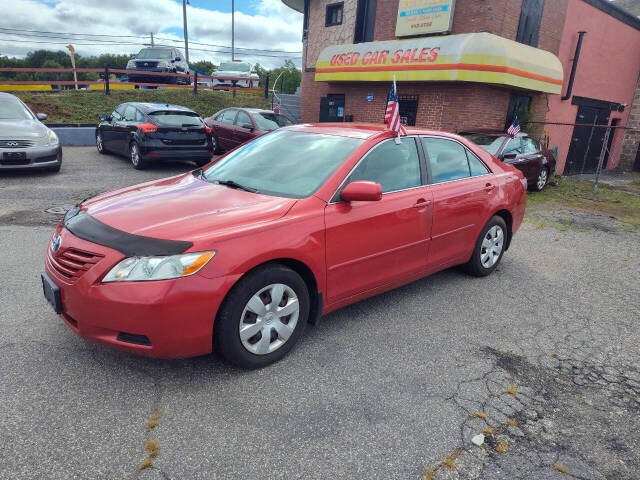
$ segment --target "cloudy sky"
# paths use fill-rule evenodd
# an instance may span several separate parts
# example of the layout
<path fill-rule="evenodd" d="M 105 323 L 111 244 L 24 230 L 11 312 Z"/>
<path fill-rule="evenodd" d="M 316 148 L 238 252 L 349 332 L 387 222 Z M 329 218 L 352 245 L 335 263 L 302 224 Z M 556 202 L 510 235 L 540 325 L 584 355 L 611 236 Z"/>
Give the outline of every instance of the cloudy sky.
<path fill-rule="evenodd" d="M 23 56 L 30 51 L 43 48 L 59 50 L 69 43 L 74 44 L 77 53 L 86 56 L 104 53 L 135 53 L 149 40 L 149 33 L 154 32 L 157 44 L 175 45 L 184 50 L 181 0 L 0 0 L 11 8 L 3 8 L 0 17 L 0 56 Z M 301 52 L 302 15 L 288 8 L 279 0 L 235 0 L 235 35 L 236 57 L 268 67 L 280 66 L 287 57 L 300 66 L 300 53 L 282 53 L 263 50 Z M 231 0 L 189 0 L 187 11 L 191 61 L 208 60 L 218 63 L 230 60 L 231 30 Z M 91 35 L 67 35 L 71 33 Z M 199 45 L 191 41 L 211 45 Z"/>

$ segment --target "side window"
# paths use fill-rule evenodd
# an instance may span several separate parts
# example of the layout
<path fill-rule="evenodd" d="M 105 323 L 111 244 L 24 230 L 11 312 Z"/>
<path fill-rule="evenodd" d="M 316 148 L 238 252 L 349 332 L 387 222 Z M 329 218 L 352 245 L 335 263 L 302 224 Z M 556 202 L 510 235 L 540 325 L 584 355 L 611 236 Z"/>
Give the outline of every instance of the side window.
<path fill-rule="evenodd" d="M 383 193 L 407 189 L 421 185 L 420 163 L 415 138 L 404 138 L 399 146 L 392 140 L 387 140 L 372 149 L 350 175 L 344 185 L 354 181 L 365 180 L 381 183 Z"/>
<path fill-rule="evenodd" d="M 537 141 L 529 137 L 524 137 L 523 140 L 523 152 L 526 154 L 533 154 L 538 152 L 541 150 L 540 145 Z"/>
<path fill-rule="evenodd" d="M 136 108 L 135 113 L 135 121 L 140 122 L 145 122 L 146 120 L 145 116 L 138 110 Z"/>
<path fill-rule="evenodd" d="M 523 153 L 523 150 L 520 137 L 516 137 L 510 139 L 505 146 L 502 152 L 503 155 L 509 153 L 514 153 L 519 154 Z"/>
<path fill-rule="evenodd" d="M 224 123 L 233 124 L 235 119 L 236 113 L 237 111 L 234 109 L 224 111 L 220 120 Z"/>
<path fill-rule="evenodd" d="M 470 177 L 469 163 L 467 157 L 466 150 L 462 145 L 455 141 L 442 138 L 423 137 L 422 141 L 428 156 L 434 183 L 449 181 Z"/>
<path fill-rule="evenodd" d="M 468 158 L 471 175 L 472 176 L 484 175 L 489 173 L 488 169 L 483 162 L 470 151 L 466 149 L 466 153 Z"/>
<path fill-rule="evenodd" d="M 135 121 L 136 113 L 136 109 L 132 106 L 131 105 L 127 105 L 124 111 L 123 118 L 124 121 Z"/>
<path fill-rule="evenodd" d="M 236 125 L 241 126 L 248 124 L 249 125 L 253 125 L 252 121 L 247 113 L 243 111 L 239 111 L 235 122 Z"/>
<path fill-rule="evenodd" d="M 122 120 L 123 116 L 123 111 L 124 113 L 125 106 L 120 106 L 116 108 L 111 115 L 113 120 L 118 120 L 116 121 Z"/>

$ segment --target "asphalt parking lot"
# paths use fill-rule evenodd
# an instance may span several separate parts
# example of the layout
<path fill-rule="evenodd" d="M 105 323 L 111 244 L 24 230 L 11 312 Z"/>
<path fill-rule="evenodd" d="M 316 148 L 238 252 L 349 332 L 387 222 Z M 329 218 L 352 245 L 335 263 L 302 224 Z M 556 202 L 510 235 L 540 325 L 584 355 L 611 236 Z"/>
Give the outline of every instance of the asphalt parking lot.
<path fill-rule="evenodd" d="M 256 372 L 231 368 L 214 356 L 178 361 L 153 360 L 115 352 L 80 340 L 53 312 L 42 296 L 40 280 L 46 244 L 59 215 L 45 211 L 54 207 L 64 208 L 102 191 L 179 173 L 195 168 L 190 164 L 168 164 L 136 172 L 125 159 L 99 155 L 92 147 L 65 148 L 62 173 L 0 173 L 0 478 L 23 479 L 400 479 L 441 478 L 640 479 L 640 234 L 592 229 L 559 230 L 525 222 L 495 274 L 479 280 L 452 269 L 327 315 L 318 325 L 307 329 L 301 342 L 283 361 Z M 474 445 L 470 439 L 485 431 L 483 445 Z"/>

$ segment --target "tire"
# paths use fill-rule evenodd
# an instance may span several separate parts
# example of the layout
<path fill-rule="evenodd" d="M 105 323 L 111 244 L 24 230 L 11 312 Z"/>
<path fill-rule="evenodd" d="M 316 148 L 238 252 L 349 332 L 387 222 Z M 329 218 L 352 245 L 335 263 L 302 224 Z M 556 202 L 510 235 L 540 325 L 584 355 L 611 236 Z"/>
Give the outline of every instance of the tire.
<path fill-rule="evenodd" d="M 139 147 L 135 141 L 131 141 L 129 148 L 129 157 L 132 164 L 135 169 L 142 170 L 147 166 L 140 153 Z"/>
<path fill-rule="evenodd" d="M 547 183 L 549 179 L 549 171 L 547 167 L 543 167 L 540 172 L 535 182 L 531 185 L 531 189 L 538 192 L 543 190 Z"/>
<path fill-rule="evenodd" d="M 104 146 L 103 139 L 103 138 L 100 132 L 99 131 L 96 135 L 96 145 L 97 149 L 100 154 L 106 154 L 107 151 Z"/>
<path fill-rule="evenodd" d="M 486 276 L 493 272 L 500 262 L 503 255 L 507 240 L 508 233 L 506 224 L 503 218 L 496 215 L 491 218 L 484 227 L 476 242 L 472 256 L 470 260 L 465 266 L 465 270 L 472 275 L 480 277 Z M 499 242 L 499 251 L 495 250 Z M 500 242 L 498 239 L 495 235 L 500 235 Z M 489 252 L 487 247 L 492 248 Z M 499 230 L 502 234 L 498 234 Z"/>
<path fill-rule="evenodd" d="M 212 150 L 214 154 L 220 154 L 221 152 L 221 150 L 217 139 L 213 133 L 211 137 L 212 146 Z"/>
<path fill-rule="evenodd" d="M 213 343 L 214 351 L 219 352 L 226 361 L 243 368 L 252 369 L 263 367 L 277 361 L 286 355 L 302 335 L 308 319 L 310 304 L 309 293 L 305 282 L 296 272 L 280 264 L 272 263 L 258 268 L 241 279 L 231 290 L 221 305 L 215 322 Z M 279 316 L 276 311 L 282 302 L 290 314 Z M 281 296 L 281 302 L 275 306 L 272 302 L 272 293 Z M 254 309 L 260 311 L 261 315 L 254 313 Z M 242 336 L 241 327 L 247 332 Z M 264 335 L 267 331 L 269 336 Z"/>

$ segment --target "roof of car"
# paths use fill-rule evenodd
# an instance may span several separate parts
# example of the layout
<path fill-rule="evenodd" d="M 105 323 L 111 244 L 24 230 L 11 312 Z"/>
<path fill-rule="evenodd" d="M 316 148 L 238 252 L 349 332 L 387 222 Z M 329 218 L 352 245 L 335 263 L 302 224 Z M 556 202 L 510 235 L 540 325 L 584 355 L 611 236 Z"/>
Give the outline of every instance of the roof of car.
<path fill-rule="evenodd" d="M 361 123 L 344 123 L 324 123 L 298 124 L 286 127 L 288 129 L 303 131 L 307 131 L 329 135 L 345 136 L 354 138 L 367 139 L 380 134 L 389 132 L 385 124 Z M 408 127 L 406 132 L 410 135 L 436 135 L 454 138 L 457 136 L 449 132 L 421 129 L 417 129 Z"/>
<path fill-rule="evenodd" d="M 168 110 L 190 112 L 195 113 L 194 111 L 186 107 L 178 105 L 170 104 L 155 103 L 139 102 L 128 102 L 126 103 L 134 106 L 138 108 L 145 113 Z"/>
<path fill-rule="evenodd" d="M 472 129 L 466 130 L 459 132 L 459 135 L 476 134 L 491 134 L 503 136 L 509 135 L 504 131 L 499 129 L 479 128 L 477 129 Z M 526 136 L 527 134 L 521 131 L 517 136 Z"/>

